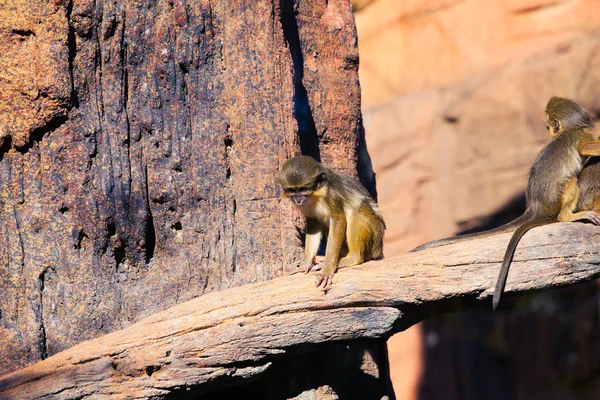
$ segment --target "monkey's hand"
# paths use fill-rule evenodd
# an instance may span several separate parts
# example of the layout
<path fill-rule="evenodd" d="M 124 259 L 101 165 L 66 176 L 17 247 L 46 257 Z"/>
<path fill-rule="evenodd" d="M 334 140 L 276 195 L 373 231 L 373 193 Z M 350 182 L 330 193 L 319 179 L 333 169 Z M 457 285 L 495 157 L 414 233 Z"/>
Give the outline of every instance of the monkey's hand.
<path fill-rule="evenodd" d="M 311 270 L 313 267 L 315 263 L 315 258 L 314 256 L 310 257 L 311 256 L 307 257 L 303 263 L 302 268 L 307 275 Z"/>
<path fill-rule="evenodd" d="M 322 269 L 322 264 L 324 261 L 324 256 L 315 256 L 311 258 L 307 258 L 307 259 L 304 263 L 304 264 L 303 268 L 306 274 L 310 272 L 311 271 L 318 271 Z"/>
<path fill-rule="evenodd" d="M 332 283 L 334 273 L 334 269 L 329 267 L 329 269 L 327 265 L 325 266 L 324 266 L 322 270 L 318 272 L 315 282 L 316 286 L 318 287 L 322 287 L 323 289 L 327 289 Z"/>
<path fill-rule="evenodd" d="M 325 257 L 323 256 L 316 256 L 314 260 L 314 264 L 311 269 L 311 271 L 318 271 L 322 270 Z"/>
<path fill-rule="evenodd" d="M 573 220 L 575 221 L 586 220 L 590 222 L 595 225 L 600 225 L 600 215 L 593 211 L 588 211 L 580 213 L 582 215 Z"/>

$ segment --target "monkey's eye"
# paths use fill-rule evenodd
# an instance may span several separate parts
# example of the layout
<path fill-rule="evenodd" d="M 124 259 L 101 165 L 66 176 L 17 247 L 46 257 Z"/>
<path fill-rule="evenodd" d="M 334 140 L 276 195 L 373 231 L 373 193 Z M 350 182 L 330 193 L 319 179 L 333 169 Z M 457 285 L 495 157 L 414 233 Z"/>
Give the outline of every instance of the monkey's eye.
<path fill-rule="evenodd" d="M 296 193 L 297 191 L 297 189 L 295 188 L 286 188 L 284 191 L 287 193 Z"/>

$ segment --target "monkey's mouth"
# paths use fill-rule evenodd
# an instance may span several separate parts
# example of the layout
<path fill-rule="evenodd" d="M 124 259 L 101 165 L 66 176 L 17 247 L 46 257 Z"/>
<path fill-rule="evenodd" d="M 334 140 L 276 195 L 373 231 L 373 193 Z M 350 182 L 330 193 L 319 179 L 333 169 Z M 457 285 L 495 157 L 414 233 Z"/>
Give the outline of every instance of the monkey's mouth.
<path fill-rule="evenodd" d="M 302 206 L 306 204 L 308 200 L 308 196 L 303 194 L 297 193 L 292 196 L 292 200 L 296 206 Z"/>

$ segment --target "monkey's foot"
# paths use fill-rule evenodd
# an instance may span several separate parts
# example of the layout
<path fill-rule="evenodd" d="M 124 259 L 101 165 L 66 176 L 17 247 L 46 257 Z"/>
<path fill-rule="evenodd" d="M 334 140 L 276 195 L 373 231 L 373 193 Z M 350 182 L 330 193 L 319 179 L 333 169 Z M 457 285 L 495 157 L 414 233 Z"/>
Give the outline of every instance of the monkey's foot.
<path fill-rule="evenodd" d="M 322 271 L 320 271 L 317 275 L 315 282 L 317 288 L 322 286 L 323 289 L 327 289 L 331 286 L 333 278 L 333 273 L 329 274 Z"/>
<path fill-rule="evenodd" d="M 588 211 L 580 213 L 582 215 L 573 221 L 575 221 L 586 220 L 590 222 L 595 225 L 600 225 L 600 215 L 593 211 Z"/>

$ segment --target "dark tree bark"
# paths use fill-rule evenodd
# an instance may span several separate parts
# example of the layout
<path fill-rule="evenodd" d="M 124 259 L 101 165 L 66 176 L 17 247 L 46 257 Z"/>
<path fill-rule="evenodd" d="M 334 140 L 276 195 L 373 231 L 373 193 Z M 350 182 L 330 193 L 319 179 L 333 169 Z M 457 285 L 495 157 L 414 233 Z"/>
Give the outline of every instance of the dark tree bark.
<path fill-rule="evenodd" d="M 59 0 L 52 2 L 35 0 L 28 2 L 8 1 L 0 9 L 0 310 L 0 375 L 27 366 L 88 339 L 123 328 L 140 318 L 209 292 L 286 275 L 296 269 L 301 252 L 301 217 L 282 201 L 274 176 L 281 162 L 304 151 L 347 173 L 357 174 L 359 144 L 365 144 L 361 125 L 356 34 L 349 1 L 235 0 L 122 0 Z M 307 120 L 312 127 L 299 132 Z"/>

